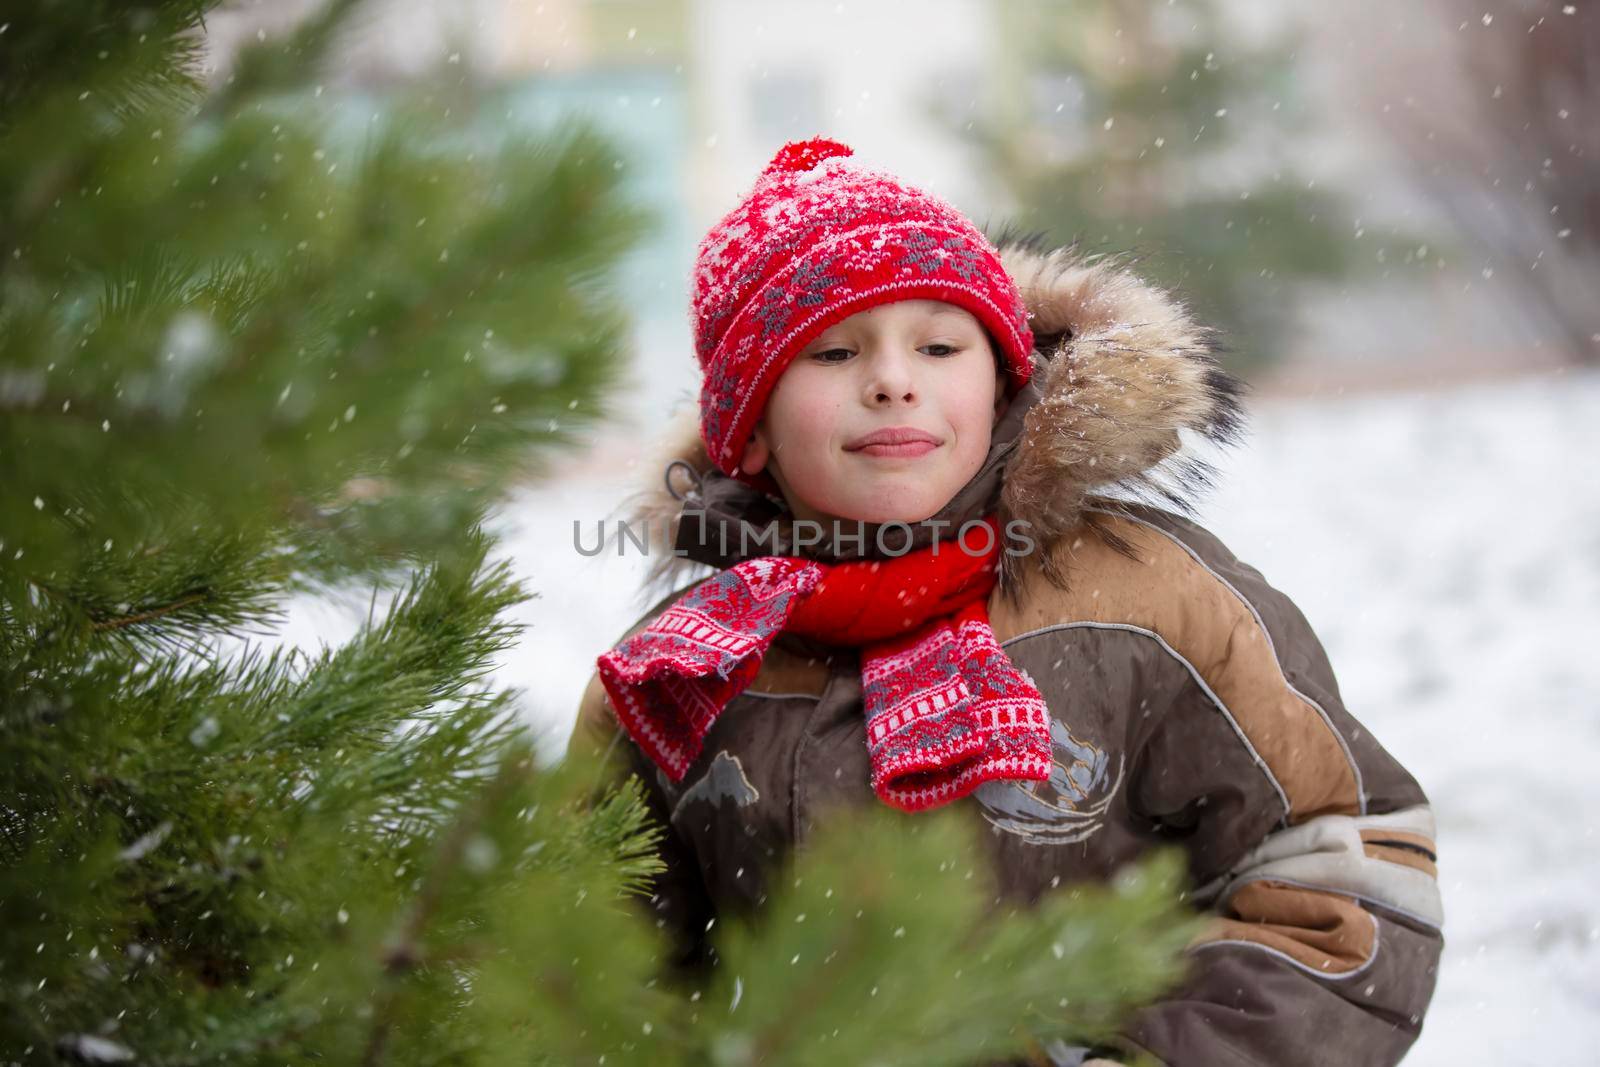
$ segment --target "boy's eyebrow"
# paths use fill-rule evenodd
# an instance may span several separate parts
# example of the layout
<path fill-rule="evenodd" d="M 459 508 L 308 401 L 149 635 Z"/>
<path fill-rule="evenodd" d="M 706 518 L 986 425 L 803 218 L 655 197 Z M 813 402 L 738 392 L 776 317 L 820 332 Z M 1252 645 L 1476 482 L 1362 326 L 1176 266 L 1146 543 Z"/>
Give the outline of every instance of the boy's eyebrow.
<path fill-rule="evenodd" d="M 944 304 L 927 312 L 927 317 L 956 317 L 966 321 L 970 316 L 959 308 Z M 835 331 L 846 328 L 843 322 L 833 324 L 806 344 L 806 348 L 824 340 Z"/>

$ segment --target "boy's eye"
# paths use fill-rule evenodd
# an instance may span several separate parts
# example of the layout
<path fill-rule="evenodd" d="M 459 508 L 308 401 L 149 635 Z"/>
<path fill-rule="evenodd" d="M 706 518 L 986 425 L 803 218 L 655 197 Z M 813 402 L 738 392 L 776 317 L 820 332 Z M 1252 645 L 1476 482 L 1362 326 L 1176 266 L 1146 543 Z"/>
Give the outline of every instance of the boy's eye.
<path fill-rule="evenodd" d="M 824 362 L 842 362 L 854 354 L 851 350 L 840 348 L 831 348 L 813 353 L 811 358 Z M 933 356 L 941 358 L 948 358 L 961 350 L 958 346 L 941 343 L 936 343 L 923 346 L 922 350 Z"/>

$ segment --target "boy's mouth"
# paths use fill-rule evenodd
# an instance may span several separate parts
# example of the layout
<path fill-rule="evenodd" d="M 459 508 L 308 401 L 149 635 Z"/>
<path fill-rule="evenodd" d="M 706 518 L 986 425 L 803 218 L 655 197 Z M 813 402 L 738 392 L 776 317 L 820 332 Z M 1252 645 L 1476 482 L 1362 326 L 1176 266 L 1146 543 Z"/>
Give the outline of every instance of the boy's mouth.
<path fill-rule="evenodd" d="M 932 434 L 909 426 L 899 426 L 877 430 L 854 440 L 845 445 L 845 450 L 854 454 L 878 457 L 911 457 L 920 456 L 938 447 L 942 442 Z"/>

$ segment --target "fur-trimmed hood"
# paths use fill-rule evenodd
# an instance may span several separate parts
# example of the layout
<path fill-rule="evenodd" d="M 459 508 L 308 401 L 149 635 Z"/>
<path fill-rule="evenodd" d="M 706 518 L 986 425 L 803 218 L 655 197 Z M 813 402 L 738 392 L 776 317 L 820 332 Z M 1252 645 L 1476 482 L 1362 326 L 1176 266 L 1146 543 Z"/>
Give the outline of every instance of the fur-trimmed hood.
<path fill-rule="evenodd" d="M 1041 550 L 1047 576 L 1061 584 L 1065 577 L 1051 572 L 1049 547 L 1086 518 L 1085 505 L 1093 497 L 1102 508 L 1120 497 L 1192 510 L 1195 499 L 1212 483 L 1212 466 L 1184 448 L 1183 430 L 1224 445 L 1236 442 L 1243 432 L 1242 383 L 1217 364 L 1213 330 L 1195 322 L 1178 298 L 1138 277 L 1120 257 L 1083 254 L 1074 245 L 1046 251 L 1044 238 L 1006 232 L 994 241 L 1028 308 L 1035 339 L 1035 374 L 997 426 L 989 461 L 942 517 L 971 518 L 998 504 L 1001 521 L 1023 520 Z M 643 465 L 648 482 L 622 509 L 631 525 L 670 532 L 668 544 L 682 544 L 681 517 L 705 508 L 708 495 L 720 495 L 722 512 L 786 530 L 789 520 L 782 503 L 715 471 L 699 435 L 695 411 L 676 421 L 654 461 Z M 704 564 L 721 565 L 737 561 L 690 552 L 690 556 L 653 552 L 646 594 L 678 587 Z M 1002 588 L 1015 583 L 1016 575 L 1010 566 L 1001 576 Z"/>

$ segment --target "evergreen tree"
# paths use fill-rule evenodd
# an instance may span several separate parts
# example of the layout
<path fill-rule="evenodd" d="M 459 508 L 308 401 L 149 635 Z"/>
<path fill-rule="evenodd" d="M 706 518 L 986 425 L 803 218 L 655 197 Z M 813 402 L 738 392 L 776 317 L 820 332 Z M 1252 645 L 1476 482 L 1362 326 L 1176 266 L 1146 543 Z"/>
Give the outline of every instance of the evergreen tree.
<path fill-rule="evenodd" d="M 1130 0 L 1084 0 L 1070 5 L 1023 0 L 996 7 L 1010 61 L 996 76 L 1017 80 L 1001 96 L 995 122 L 962 126 L 1020 205 L 1019 222 L 1079 241 L 1089 250 L 1135 253 L 1141 273 L 1191 299 L 1200 315 L 1224 328 L 1230 363 L 1243 371 L 1274 359 L 1293 324 L 1295 285 L 1344 278 L 1375 259 L 1359 242 L 1360 221 L 1340 196 L 1298 173 L 1293 157 L 1295 138 L 1310 122 L 1308 103 L 1296 84 L 1294 39 L 1281 33 L 1265 41 L 1251 41 L 1215 0 L 1153 5 Z"/>
<path fill-rule="evenodd" d="M 1158 859 L 1109 888 L 1057 894 L 1036 908 L 995 910 L 983 879 L 948 857 L 977 854 L 965 823 L 876 812 L 819 838 L 762 919 L 725 924 L 717 974 L 693 988 L 662 979 L 663 940 L 637 895 L 657 869 L 656 834 L 636 782 L 597 790 L 601 768 L 578 760 L 543 769 L 489 666 L 516 636 L 502 614 L 523 595 L 478 523 L 501 489 L 596 415 L 618 368 L 626 318 L 607 279 L 647 220 L 619 193 L 614 147 L 579 125 L 527 142 L 462 135 L 473 89 L 464 78 L 426 84 L 350 138 L 315 75 L 352 5 L 336 2 L 287 36 L 253 45 L 222 86 L 208 90 L 195 76 L 207 3 L 62 0 L 14 13 L 0 30 L 0 818 L 0 1063 L 182 1063 L 971 1063 L 1015 1053 L 1037 1038 L 1099 1033 L 1168 984 L 1192 925 L 1176 901 L 1177 865 Z M 317 651 L 265 650 L 251 638 L 278 621 L 289 598 L 355 586 L 394 591 L 349 642 Z"/>

